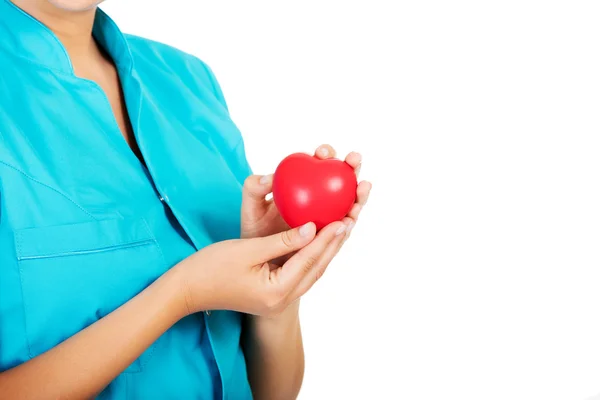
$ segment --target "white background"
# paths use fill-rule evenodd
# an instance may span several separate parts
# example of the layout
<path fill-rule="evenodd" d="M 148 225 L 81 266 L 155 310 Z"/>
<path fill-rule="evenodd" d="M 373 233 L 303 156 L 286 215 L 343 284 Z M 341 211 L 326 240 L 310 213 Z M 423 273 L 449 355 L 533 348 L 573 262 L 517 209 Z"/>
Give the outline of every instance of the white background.
<path fill-rule="evenodd" d="M 357 149 L 364 155 L 363 177 L 374 182 L 372 197 L 351 240 L 320 283 L 305 297 L 302 313 L 308 366 L 300 399 L 519 400 L 568 400 L 588 398 L 600 392 L 600 11 L 598 0 L 413 1 L 170 1 L 112 0 L 103 6 L 125 31 L 165 42 L 201 57 L 213 68 L 223 88 L 235 121 L 244 133 L 249 158 L 257 174 L 273 172 L 279 160 L 291 152 L 312 150 L 321 143 L 331 143 L 342 153 Z"/>

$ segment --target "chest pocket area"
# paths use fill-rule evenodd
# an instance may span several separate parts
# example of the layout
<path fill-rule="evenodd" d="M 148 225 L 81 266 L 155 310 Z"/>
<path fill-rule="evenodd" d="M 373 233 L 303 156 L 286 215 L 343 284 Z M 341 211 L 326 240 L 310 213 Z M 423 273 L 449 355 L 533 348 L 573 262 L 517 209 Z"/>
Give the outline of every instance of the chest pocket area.
<path fill-rule="evenodd" d="M 66 225 L 18 230 L 14 232 L 22 289 L 26 332 L 29 348 L 30 357 L 34 357 L 54 347 L 111 312 L 132 298 L 166 271 L 164 256 L 144 219 L 112 219 Z M 151 359 L 156 343 L 140 356 L 125 372 L 130 373 L 141 372 L 145 364 Z"/>

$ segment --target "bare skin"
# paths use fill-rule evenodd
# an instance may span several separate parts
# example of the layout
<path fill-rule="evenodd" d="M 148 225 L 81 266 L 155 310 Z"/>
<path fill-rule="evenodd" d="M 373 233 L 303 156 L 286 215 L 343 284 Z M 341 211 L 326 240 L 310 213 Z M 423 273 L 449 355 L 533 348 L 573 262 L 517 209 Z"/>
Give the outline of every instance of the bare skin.
<path fill-rule="evenodd" d="M 255 399 L 293 399 L 297 397 L 302 384 L 304 373 L 304 354 L 299 314 L 299 298 L 276 317 L 248 316 L 245 327 L 244 348 L 248 365 L 248 373 Z M 289 226 L 283 221 L 272 200 L 266 200 L 266 196 L 272 191 L 272 175 L 249 177 L 245 183 L 242 210 L 242 237 L 259 237 L 273 234 L 287 230 Z M 364 181 L 359 183 L 357 191 L 357 201 L 343 222 L 348 227 L 344 235 L 334 239 L 316 262 L 324 270 L 348 239 L 362 209 L 367 201 L 372 186 L 369 182 Z M 336 157 L 335 149 L 328 145 L 321 145 L 314 154 L 321 159 Z M 361 155 L 353 151 L 344 160 L 359 173 L 361 165 Z M 289 254 L 274 260 L 274 265 L 282 265 L 293 255 Z M 307 280 L 300 285 L 307 288 L 313 285 L 314 281 Z"/>
<path fill-rule="evenodd" d="M 263 179 L 253 176 L 245 182 L 242 216 L 242 239 L 217 243 L 199 251 L 177 265 L 142 292 L 108 315 L 47 352 L 10 370 L 0 373 L 0 392 L 8 398 L 29 399 L 47 398 L 66 399 L 87 399 L 97 395 L 161 335 L 180 319 L 192 313 L 210 309 L 228 309 L 248 314 L 244 338 L 244 344 L 252 390 L 256 399 L 294 399 L 299 392 L 304 372 L 304 356 L 298 313 L 299 299 L 322 275 L 347 238 L 368 197 L 371 185 L 363 181 L 359 186 L 356 205 L 343 221 L 333 223 L 316 234 L 314 223 L 292 230 L 284 223 L 271 202 L 264 199 L 271 190 L 270 176 Z M 143 162 L 131 129 L 116 68 L 91 37 L 96 0 L 12 0 L 15 4 L 42 22 L 54 32 L 67 50 L 77 76 L 94 81 L 105 91 L 113 110 L 119 129 L 135 154 Z M 358 153 L 351 153 L 345 160 L 358 171 L 361 161 Z M 331 157 L 336 154 L 330 146 L 322 146 L 316 151 L 319 157 Z"/>

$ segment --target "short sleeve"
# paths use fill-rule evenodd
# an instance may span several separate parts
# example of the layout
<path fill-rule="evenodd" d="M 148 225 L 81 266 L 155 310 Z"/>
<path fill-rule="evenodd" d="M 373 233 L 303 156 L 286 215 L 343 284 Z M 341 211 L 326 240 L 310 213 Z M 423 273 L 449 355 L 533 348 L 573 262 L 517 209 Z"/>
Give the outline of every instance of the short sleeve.
<path fill-rule="evenodd" d="M 245 144 L 242 136 L 240 133 L 240 138 L 238 143 L 232 150 L 229 155 L 228 164 L 229 162 L 230 167 L 240 184 L 243 184 L 247 177 L 253 174 L 252 170 L 248 162 L 245 150 Z M 215 96 L 227 111 L 229 114 L 229 112 L 226 100 L 220 85 L 217 80 L 213 71 L 206 63 L 202 62 L 202 64 L 210 80 L 213 91 Z"/>
<path fill-rule="evenodd" d="M 231 154 L 231 159 L 230 164 L 231 168 L 240 184 L 243 184 L 247 177 L 253 174 L 253 172 L 247 160 L 247 157 L 245 151 L 245 147 L 243 139 L 241 139 L 237 146 L 236 145 Z"/>
<path fill-rule="evenodd" d="M 205 70 L 207 74 L 213 90 L 214 95 L 225 108 L 227 111 L 228 108 L 222 89 L 216 78 L 214 73 L 210 67 L 204 62 L 200 60 L 201 63 Z"/>

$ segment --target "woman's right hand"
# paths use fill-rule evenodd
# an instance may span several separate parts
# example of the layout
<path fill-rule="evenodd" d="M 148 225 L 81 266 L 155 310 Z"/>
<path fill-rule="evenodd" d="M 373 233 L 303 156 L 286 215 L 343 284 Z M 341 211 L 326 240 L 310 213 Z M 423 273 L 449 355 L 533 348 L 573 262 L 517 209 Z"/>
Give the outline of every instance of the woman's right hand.
<path fill-rule="evenodd" d="M 316 282 L 323 273 L 327 265 L 319 265 L 318 261 L 330 243 L 340 238 L 347 228 L 343 222 L 335 222 L 324 228 L 316 235 L 316 228 L 312 222 L 300 227 L 270 236 L 259 238 L 231 240 L 216 243 L 201 250 L 179 263 L 175 268 L 180 273 L 182 285 L 182 294 L 189 314 L 205 310 L 231 310 L 259 316 L 275 316 L 301 296 Z M 271 264 L 270 260 L 298 251 L 281 267 Z"/>

